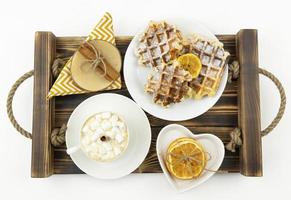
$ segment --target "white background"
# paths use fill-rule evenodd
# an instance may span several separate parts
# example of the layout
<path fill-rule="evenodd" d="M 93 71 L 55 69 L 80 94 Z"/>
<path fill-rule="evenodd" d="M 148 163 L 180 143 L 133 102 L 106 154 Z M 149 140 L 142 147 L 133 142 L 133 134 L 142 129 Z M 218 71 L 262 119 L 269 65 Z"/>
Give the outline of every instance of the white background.
<path fill-rule="evenodd" d="M 87 35 L 104 12 L 110 11 L 114 19 L 114 27 L 116 35 L 132 35 L 138 30 L 139 24 L 155 18 L 172 17 L 178 16 L 198 20 L 215 33 L 228 33 L 232 34 L 243 28 L 255 28 L 259 30 L 259 49 L 260 65 L 274 73 L 284 84 L 288 98 L 291 92 L 290 39 L 291 32 L 290 23 L 291 14 L 289 5 L 282 1 L 256 1 L 252 0 L 236 1 L 221 0 L 217 1 L 159 1 L 155 0 L 139 1 L 98 1 L 48 0 L 44 1 L 36 0 L 28 0 L 22 1 L 9 0 L 0 2 L 0 54 L 1 58 L 0 103 L 1 122 L 0 127 L 0 153 L 1 157 L 0 170 L 0 199 L 10 199 L 14 198 L 29 199 L 78 199 L 83 198 L 98 199 L 102 198 L 111 199 L 126 199 L 130 198 L 149 199 L 184 199 L 188 198 L 203 199 L 244 199 L 256 196 L 260 198 L 275 198 L 279 195 L 286 198 L 291 188 L 291 168 L 290 145 L 291 138 L 290 125 L 291 116 L 288 103 L 285 115 L 278 127 L 268 136 L 263 139 L 263 158 L 264 176 L 259 178 L 249 178 L 238 174 L 216 175 L 206 183 L 186 193 L 176 194 L 162 174 L 133 174 L 119 180 L 109 181 L 102 181 L 83 175 L 58 175 L 43 179 L 30 179 L 31 142 L 17 133 L 8 120 L 5 106 L 7 93 L 14 81 L 20 76 L 33 68 L 34 36 L 34 31 L 51 31 L 58 36 L 72 36 Z M 32 118 L 32 80 L 28 80 L 20 89 L 15 97 L 14 108 L 17 119 L 26 129 L 31 130 Z M 273 118 L 278 108 L 279 102 L 279 96 L 274 86 L 266 78 L 261 78 L 261 95 L 262 127 L 266 126 Z"/>

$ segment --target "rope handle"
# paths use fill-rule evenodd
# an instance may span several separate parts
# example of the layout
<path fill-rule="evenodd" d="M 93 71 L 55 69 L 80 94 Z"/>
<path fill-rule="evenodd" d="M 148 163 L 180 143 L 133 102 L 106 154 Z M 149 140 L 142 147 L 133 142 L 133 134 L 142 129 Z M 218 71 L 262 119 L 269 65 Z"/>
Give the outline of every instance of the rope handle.
<path fill-rule="evenodd" d="M 280 102 L 279 110 L 278 111 L 275 118 L 272 121 L 261 133 L 262 136 L 266 136 L 268 134 L 277 126 L 284 114 L 286 106 L 286 96 L 285 91 L 280 81 L 270 72 L 264 69 L 260 68 L 259 69 L 259 73 L 269 78 L 276 86 L 279 92 L 281 101 Z"/>
<path fill-rule="evenodd" d="M 278 79 L 270 72 L 264 69 L 260 68 L 259 69 L 259 73 L 269 78 L 276 86 L 279 92 L 281 100 L 280 105 L 278 112 L 276 116 L 268 126 L 262 132 L 261 130 L 261 135 L 264 136 L 268 134 L 277 126 L 283 115 L 285 110 L 286 104 L 286 97 L 284 89 L 282 85 Z M 13 112 L 12 104 L 15 93 L 19 86 L 27 79 L 33 76 L 34 74 L 34 70 L 31 70 L 20 77 L 13 85 L 9 92 L 7 100 L 7 113 L 10 120 L 12 124 L 19 133 L 28 138 L 32 139 L 32 134 L 21 127 L 15 118 Z M 65 125 L 64 125 L 59 129 L 53 129 L 52 134 L 51 141 L 54 146 L 57 146 L 64 142 L 64 133 L 66 129 Z"/>
<path fill-rule="evenodd" d="M 6 105 L 8 117 L 10 120 L 12 124 L 19 133 L 26 137 L 30 139 L 32 139 L 32 133 L 29 132 L 22 128 L 17 121 L 14 116 L 13 109 L 12 105 L 14 96 L 19 86 L 27 79 L 33 76 L 34 74 L 34 70 L 31 70 L 23 75 L 14 83 L 9 92 L 7 99 L 7 103 Z M 51 142 L 53 146 L 58 146 L 62 145 L 65 141 L 66 124 L 62 124 L 61 128 L 56 128 L 52 130 L 51 137 Z M 66 57 L 62 58 L 56 58 L 52 66 L 52 74 L 54 78 L 57 78 L 63 67 L 69 58 L 70 57 Z"/>
<path fill-rule="evenodd" d="M 9 118 L 12 124 L 16 130 L 24 136 L 30 139 L 32 139 L 32 134 L 21 127 L 15 118 L 13 112 L 12 104 L 15 93 L 19 86 L 27 79 L 33 76 L 34 74 L 34 70 L 31 70 L 20 77 L 13 85 L 9 92 L 7 99 L 7 105 L 6 103 L 7 113 Z"/>

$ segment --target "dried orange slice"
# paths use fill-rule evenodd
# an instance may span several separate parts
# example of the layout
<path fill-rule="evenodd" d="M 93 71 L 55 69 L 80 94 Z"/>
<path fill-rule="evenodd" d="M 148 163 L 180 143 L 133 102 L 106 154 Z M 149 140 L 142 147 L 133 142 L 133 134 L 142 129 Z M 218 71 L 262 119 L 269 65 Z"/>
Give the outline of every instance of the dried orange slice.
<path fill-rule="evenodd" d="M 191 74 L 193 78 L 196 78 L 199 74 L 201 70 L 202 66 L 201 62 L 198 56 L 195 55 L 191 53 L 187 53 L 179 57 L 177 60 L 183 69 L 187 70 Z"/>
<path fill-rule="evenodd" d="M 166 157 L 166 166 L 169 172 L 176 178 L 185 180 L 189 179 L 193 179 L 199 177 L 205 168 L 206 162 L 207 162 L 205 153 L 203 147 L 195 139 L 184 137 L 175 140 L 170 144 L 167 150 Z"/>

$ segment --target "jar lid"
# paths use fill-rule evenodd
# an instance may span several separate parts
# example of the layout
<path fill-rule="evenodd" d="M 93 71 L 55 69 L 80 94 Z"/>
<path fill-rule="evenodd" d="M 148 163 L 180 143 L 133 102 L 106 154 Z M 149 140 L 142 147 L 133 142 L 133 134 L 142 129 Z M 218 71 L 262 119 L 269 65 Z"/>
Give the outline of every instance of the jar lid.
<path fill-rule="evenodd" d="M 106 41 L 102 40 L 90 40 L 83 43 L 73 56 L 71 66 L 71 74 L 73 79 L 77 85 L 86 90 L 91 91 L 98 91 L 106 88 L 116 80 L 117 80 L 120 75 L 120 73 L 122 62 L 121 56 L 118 49 L 112 44 Z"/>

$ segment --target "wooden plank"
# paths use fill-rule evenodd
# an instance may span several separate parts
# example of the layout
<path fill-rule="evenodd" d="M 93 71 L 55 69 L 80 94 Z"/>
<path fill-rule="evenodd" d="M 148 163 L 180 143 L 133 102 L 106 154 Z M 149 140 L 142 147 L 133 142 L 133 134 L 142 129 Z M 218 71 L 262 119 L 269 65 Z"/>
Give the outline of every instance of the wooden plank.
<path fill-rule="evenodd" d="M 84 41 L 86 37 L 57 37 L 56 40 L 56 45 L 58 57 L 63 57 L 72 55 L 79 47 Z M 216 35 L 217 38 L 224 44 L 224 48 L 231 53 L 231 57 L 235 56 L 236 48 L 236 35 Z M 115 38 L 117 47 L 118 47 L 122 54 L 124 55 L 129 44 L 133 37 L 131 36 L 116 36 Z"/>
<path fill-rule="evenodd" d="M 54 166 L 54 173 L 59 174 L 67 174 L 76 173 L 78 174 L 83 173 L 73 162 L 67 154 L 65 145 L 62 146 L 55 149 Z M 150 165 L 144 164 L 148 162 L 148 158 L 155 152 L 155 141 L 157 137 L 158 133 L 162 127 L 153 127 L 152 130 L 152 142 L 149 153 L 142 165 L 133 172 L 136 173 L 161 173 L 162 171 L 160 167 L 158 161 L 156 156 L 154 162 Z M 188 127 L 191 131 L 197 134 L 202 133 L 213 133 L 219 137 L 223 142 L 224 144 L 228 142 L 230 138 L 229 137 L 229 132 L 234 128 L 232 127 Z M 239 172 L 240 168 L 239 163 L 239 152 L 234 153 L 227 151 L 226 152 L 223 162 L 219 170 L 222 172 Z"/>
<path fill-rule="evenodd" d="M 257 30 L 251 29 L 245 29 L 240 31 L 237 35 L 237 45 L 238 59 L 240 66 L 239 91 L 239 125 L 242 132 L 243 144 L 241 148 L 241 173 L 246 176 L 262 176 L 262 162 L 261 141 L 261 137 L 260 133 L 261 129 L 260 124 L 260 108 L 259 85 L 258 62 L 258 51 Z"/>
<path fill-rule="evenodd" d="M 225 91 L 222 96 L 216 104 L 208 111 L 202 115 L 198 117 L 193 119 L 180 122 L 181 125 L 188 126 L 220 126 L 233 127 L 237 125 L 238 111 L 237 101 L 236 82 L 232 82 L 234 83 L 228 85 Z M 67 123 L 70 116 L 73 111 L 81 102 L 97 93 L 91 93 L 89 94 L 76 95 L 70 96 L 56 97 L 55 114 L 55 126 L 60 127 L 63 123 Z M 146 113 L 150 121 L 152 127 L 160 126 L 164 126 L 171 123 L 170 121 L 162 120 L 152 116 L 150 114 Z M 121 94 L 130 98 L 131 98 L 127 90 L 125 89 L 123 90 L 109 91 L 111 92 Z"/>
<path fill-rule="evenodd" d="M 53 101 L 48 101 L 46 97 L 52 84 L 52 79 L 50 67 L 55 57 L 56 46 L 55 45 L 56 38 L 52 33 L 48 32 L 36 32 L 35 37 L 35 46 L 34 81 L 33 111 L 32 146 L 31 176 L 34 178 L 49 177 L 53 172 L 53 156 L 54 156 L 50 141 L 50 136 L 52 124 L 51 124 L 53 116 L 52 112 L 53 106 Z"/>
<path fill-rule="evenodd" d="M 74 163 L 71 159 L 66 160 L 62 159 L 55 159 L 54 170 L 54 174 L 83 174 L 84 172 L 79 169 Z M 225 156 L 225 157 L 221 166 L 219 169 L 220 172 L 227 173 L 239 173 L 240 171 L 239 161 L 239 157 L 238 155 L 236 156 Z M 145 168 L 141 171 L 138 169 L 133 172 L 134 173 L 162 173 L 162 171 L 159 165 L 158 164 L 154 165 L 155 166 Z"/>

